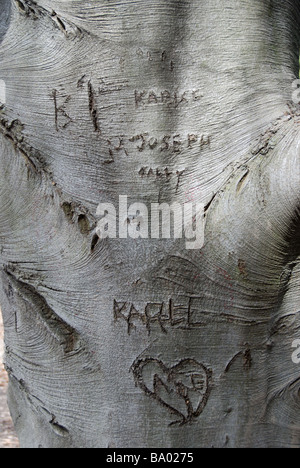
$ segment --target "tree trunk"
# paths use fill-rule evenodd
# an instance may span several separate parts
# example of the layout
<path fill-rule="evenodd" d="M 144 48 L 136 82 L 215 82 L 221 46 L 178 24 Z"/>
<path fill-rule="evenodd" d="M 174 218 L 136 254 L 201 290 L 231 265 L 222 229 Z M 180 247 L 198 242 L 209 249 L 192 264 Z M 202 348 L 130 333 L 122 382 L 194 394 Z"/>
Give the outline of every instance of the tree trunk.
<path fill-rule="evenodd" d="M 10 378 L 9 404 L 22 447 L 147 447 L 151 448 L 238 447 L 300 447 L 300 368 L 293 358 L 295 342 L 300 336 L 299 147 L 299 110 L 292 102 L 292 84 L 298 74 L 299 28 L 299 1 L 277 0 L 154 0 L 125 1 L 85 0 L 0 0 L 1 77 L 6 87 L 6 100 L 0 110 L 0 230 L 1 306 L 5 323 L 6 365 Z M 113 205 L 118 212 L 120 196 L 128 196 L 128 204 L 201 203 L 205 206 L 205 235 L 202 249 L 186 249 L 186 239 L 139 238 L 142 216 L 117 216 L 119 231 L 135 226 L 136 238 L 105 237 L 99 233 L 99 202 Z"/>

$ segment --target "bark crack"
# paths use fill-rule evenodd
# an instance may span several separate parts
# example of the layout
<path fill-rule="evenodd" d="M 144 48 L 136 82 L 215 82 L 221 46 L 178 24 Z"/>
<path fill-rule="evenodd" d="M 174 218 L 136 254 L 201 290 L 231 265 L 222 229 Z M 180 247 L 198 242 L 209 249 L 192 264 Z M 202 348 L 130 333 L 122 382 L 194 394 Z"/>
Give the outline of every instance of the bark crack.
<path fill-rule="evenodd" d="M 266 156 L 271 150 L 275 148 L 275 147 L 278 142 L 274 138 L 282 128 L 286 122 L 290 121 L 294 117 L 300 115 L 298 111 L 290 107 L 289 106 L 290 112 L 287 111 L 284 115 L 280 116 L 276 121 L 272 122 L 270 126 L 259 138 L 259 139 L 252 148 L 251 151 L 252 155 L 256 156 L 257 155 L 261 155 Z"/>
<path fill-rule="evenodd" d="M 233 364 L 235 363 L 237 359 L 241 357 L 243 360 L 243 367 L 245 371 L 249 371 L 252 366 L 253 362 L 250 348 L 248 348 L 243 351 L 238 352 L 234 357 L 230 360 L 225 369 L 225 373 L 228 373 Z"/>
<path fill-rule="evenodd" d="M 6 139 L 8 139 L 13 145 L 16 150 L 18 150 L 21 155 L 25 160 L 27 167 L 31 169 L 35 173 L 39 173 L 43 170 L 46 170 L 46 164 L 44 159 L 40 152 L 27 143 L 24 137 L 23 132 L 25 125 L 18 119 L 10 121 L 2 117 L 0 121 L 0 131 Z"/>
<path fill-rule="evenodd" d="M 293 119 L 296 119 L 300 117 L 300 111 L 289 103 L 288 104 L 288 110 L 282 115 L 272 122 L 267 130 L 263 133 L 261 135 L 254 145 L 250 149 L 250 155 L 248 154 L 236 164 L 229 163 L 231 164 L 224 169 L 226 172 L 231 165 L 232 168 L 230 173 L 225 181 L 219 189 L 212 197 L 205 207 L 205 213 L 207 214 L 213 205 L 214 203 L 225 190 L 234 178 L 242 171 L 241 177 L 237 185 L 236 193 L 240 192 L 250 172 L 249 163 L 258 157 L 267 156 L 276 147 L 280 140 L 278 135 L 286 123 Z M 283 131 L 281 138 L 285 138 L 285 134 Z"/>

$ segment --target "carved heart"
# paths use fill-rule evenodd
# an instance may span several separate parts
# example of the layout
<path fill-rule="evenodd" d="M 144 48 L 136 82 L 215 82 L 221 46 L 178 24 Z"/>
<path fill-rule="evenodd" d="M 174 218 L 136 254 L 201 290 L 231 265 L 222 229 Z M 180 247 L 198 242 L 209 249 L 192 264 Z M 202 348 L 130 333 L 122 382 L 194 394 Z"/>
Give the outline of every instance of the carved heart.
<path fill-rule="evenodd" d="M 136 383 L 146 394 L 166 408 L 173 414 L 180 418 L 180 421 L 173 422 L 172 425 L 179 423 L 183 425 L 198 417 L 204 409 L 207 403 L 211 390 L 211 386 L 212 372 L 203 365 L 192 359 L 186 359 L 181 361 L 173 367 L 169 368 L 160 360 L 152 358 L 138 360 L 133 364 L 132 369 Z"/>

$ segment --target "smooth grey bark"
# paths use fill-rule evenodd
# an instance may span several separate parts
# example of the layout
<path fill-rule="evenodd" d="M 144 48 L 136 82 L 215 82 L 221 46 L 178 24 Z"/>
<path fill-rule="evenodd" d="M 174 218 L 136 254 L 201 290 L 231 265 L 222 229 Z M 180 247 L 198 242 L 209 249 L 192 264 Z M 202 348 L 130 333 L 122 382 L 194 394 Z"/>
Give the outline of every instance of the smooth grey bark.
<path fill-rule="evenodd" d="M 6 364 L 10 377 L 10 407 L 22 447 L 300 447 L 299 368 L 291 359 L 293 341 L 299 338 L 299 253 L 299 110 L 291 103 L 292 83 L 298 74 L 299 29 L 299 1 L 285 0 L 225 0 L 87 1 L 14 0 L 1 2 L 1 79 L 6 81 L 7 101 L 0 111 L 0 209 L 1 306 L 5 322 Z M 129 203 L 202 202 L 206 207 L 205 246 L 199 251 L 187 251 L 183 240 L 99 239 L 95 233 L 97 205 L 102 201 L 118 206 L 119 195 L 127 195 Z"/>

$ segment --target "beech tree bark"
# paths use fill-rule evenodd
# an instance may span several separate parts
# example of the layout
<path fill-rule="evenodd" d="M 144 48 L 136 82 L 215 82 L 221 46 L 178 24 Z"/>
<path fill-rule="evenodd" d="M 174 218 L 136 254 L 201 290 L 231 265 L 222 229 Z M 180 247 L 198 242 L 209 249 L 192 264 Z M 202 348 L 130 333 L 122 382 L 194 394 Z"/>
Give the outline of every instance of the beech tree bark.
<path fill-rule="evenodd" d="M 300 367 L 292 361 L 293 341 L 300 338 L 299 141 L 299 108 L 292 103 L 293 81 L 299 76 L 299 0 L 138 0 L 92 0 L 1 0 L 0 27 L 0 78 L 6 83 L 6 100 L 0 110 L 0 238 L 1 306 L 5 325 L 6 365 L 10 378 L 9 404 L 22 447 L 148 447 L 152 448 L 237 447 L 300 447 Z M 185 239 L 99 239 L 96 232 L 98 203 L 118 204 L 120 195 L 128 195 L 128 203 L 205 203 L 205 244 L 201 250 L 186 250 Z"/>

